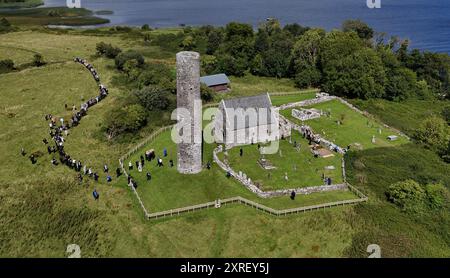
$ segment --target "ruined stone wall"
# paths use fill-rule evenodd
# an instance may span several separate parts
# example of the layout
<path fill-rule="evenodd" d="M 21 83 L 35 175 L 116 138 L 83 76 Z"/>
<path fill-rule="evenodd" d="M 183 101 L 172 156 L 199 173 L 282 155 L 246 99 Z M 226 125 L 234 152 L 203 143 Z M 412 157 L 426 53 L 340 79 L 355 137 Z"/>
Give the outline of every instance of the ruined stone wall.
<path fill-rule="evenodd" d="M 183 51 L 176 54 L 177 72 L 177 106 L 178 110 L 177 119 L 179 122 L 183 117 L 179 109 L 184 107 L 190 113 L 191 139 L 189 142 L 182 142 L 178 144 L 178 163 L 177 168 L 180 173 L 185 174 L 192 174 L 199 173 L 202 168 L 202 124 L 201 120 L 202 112 L 200 93 L 200 56 L 198 53 L 194 52 Z"/>

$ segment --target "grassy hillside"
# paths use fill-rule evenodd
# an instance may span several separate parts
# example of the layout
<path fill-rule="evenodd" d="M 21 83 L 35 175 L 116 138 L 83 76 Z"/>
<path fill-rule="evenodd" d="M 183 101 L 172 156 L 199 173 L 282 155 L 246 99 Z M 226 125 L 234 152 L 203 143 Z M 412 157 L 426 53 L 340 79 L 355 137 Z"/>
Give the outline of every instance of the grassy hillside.
<path fill-rule="evenodd" d="M 387 200 L 385 194 L 387 187 L 393 183 L 411 178 L 422 184 L 440 182 L 450 189 L 450 165 L 445 163 L 434 153 L 412 144 L 408 144 L 393 148 L 378 148 L 357 152 L 351 152 L 347 157 L 347 163 L 349 167 L 347 172 L 349 181 L 363 190 L 369 196 L 370 202 L 355 208 L 355 223 L 358 227 L 359 231 L 352 241 L 352 245 L 347 251 L 348 256 L 366 256 L 361 248 L 370 244 L 375 243 L 381 246 L 383 256 L 396 257 L 432 257 L 437 256 L 448 257 L 450 253 L 450 217 L 448 208 L 440 211 L 430 211 L 419 214 L 409 214 L 401 211 Z"/>

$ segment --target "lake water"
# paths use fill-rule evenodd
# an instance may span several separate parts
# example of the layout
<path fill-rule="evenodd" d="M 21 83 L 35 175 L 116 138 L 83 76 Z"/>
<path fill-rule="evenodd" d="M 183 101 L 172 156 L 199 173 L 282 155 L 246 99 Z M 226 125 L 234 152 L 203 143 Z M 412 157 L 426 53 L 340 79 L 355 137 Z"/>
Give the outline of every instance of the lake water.
<path fill-rule="evenodd" d="M 366 22 L 377 31 L 410 39 L 413 47 L 425 50 L 450 53 L 450 0 L 381 0 L 381 9 L 369 9 L 366 4 L 366 0 L 81 0 L 81 6 L 95 11 L 102 10 L 112 10 L 114 14 L 101 16 L 111 20 L 110 25 L 125 25 L 140 26 L 144 24 L 148 24 L 153 27 L 173 27 L 181 24 L 192 25 L 224 25 L 231 21 L 237 21 L 249 23 L 256 25 L 269 17 L 276 17 L 283 23 L 298 23 L 305 26 L 320 27 L 330 30 L 334 28 L 340 28 L 341 24 L 345 19 L 358 18 Z M 45 0 L 47 6 L 65 6 L 66 0 Z"/>

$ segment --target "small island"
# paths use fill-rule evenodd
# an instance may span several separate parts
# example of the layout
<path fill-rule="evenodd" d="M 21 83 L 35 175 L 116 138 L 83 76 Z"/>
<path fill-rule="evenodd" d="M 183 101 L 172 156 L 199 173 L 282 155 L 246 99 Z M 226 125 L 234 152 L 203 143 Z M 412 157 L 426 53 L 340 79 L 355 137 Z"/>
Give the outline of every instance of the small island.
<path fill-rule="evenodd" d="M 44 1 L 42 0 L 0 0 L 0 9 L 13 9 L 28 8 L 32 8 L 40 6 L 44 4 Z"/>

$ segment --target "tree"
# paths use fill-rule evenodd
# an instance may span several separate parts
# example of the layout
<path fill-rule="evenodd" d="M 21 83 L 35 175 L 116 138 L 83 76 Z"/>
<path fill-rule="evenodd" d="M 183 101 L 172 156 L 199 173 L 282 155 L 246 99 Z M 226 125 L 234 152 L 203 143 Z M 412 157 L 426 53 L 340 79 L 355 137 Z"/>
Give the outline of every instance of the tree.
<path fill-rule="evenodd" d="M 388 71 L 387 76 L 387 80 L 385 88 L 386 96 L 387 99 L 397 101 L 404 100 L 416 94 L 418 90 L 418 87 L 416 75 L 412 70 L 402 67 Z"/>
<path fill-rule="evenodd" d="M 217 50 L 219 48 L 223 41 L 223 31 L 220 29 L 214 29 L 210 31 L 207 36 L 207 42 L 206 53 L 210 55 L 213 55 Z"/>
<path fill-rule="evenodd" d="M 150 85 L 154 85 L 167 86 L 166 82 L 167 83 L 172 82 L 175 78 L 174 74 L 171 68 L 166 65 L 162 63 L 151 63 L 145 67 L 145 68 L 140 74 L 138 78 L 138 88 L 142 88 Z"/>
<path fill-rule="evenodd" d="M 32 64 L 37 67 L 40 67 L 46 64 L 42 55 L 38 53 L 37 53 L 33 56 L 33 60 Z"/>
<path fill-rule="evenodd" d="M 449 141 L 449 128 L 446 121 L 441 117 L 433 115 L 429 117 L 424 120 L 416 131 L 414 136 L 416 140 L 423 143 L 427 148 L 434 149 L 440 151 L 445 151 L 448 145 Z"/>
<path fill-rule="evenodd" d="M 253 29 L 252 25 L 248 24 L 241 23 L 235 22 L 231 22 L 226 25 L 225 30 L 226 40 L 228 41 L 232 41 L 241 38 L 253 38 L 254 32 L 253 34 Z"/>
<path fill-rule="evenodd" d="M 204 84 L 201 84 L 201 90 L 200 88 L 201 94 L 201 99 L 205 102 L 209 102 L 213 100 L 214 98 L 214 91 L 210 88 Z"/>
<path fill-rule="evenodd" d="M 96 50 L 98 55 L 102 56 L 106 56 L 108 58 L 113 59 L 117 57 L 122 51 L 120 48 L 114 47 L 110 44 L 107 44 L 103 42 L 101 42 L 96 45 Z"/>
<path fill-rule="evenodd" d="M 305 88 L 319 85 L 322 76 L 320 71 L 318 68 L 319 57 L 321 42 L 325 35 L 325 31 L 321 29 L 312 29 L 305 32 L 295 44 L 292 50 L 291 57 L 294 70 L 295 80 L 297 86 L 301 88 Z"/>
<path fill-rule="evenodd" d="M 425 207 L 426 199 L 426 193 L 424 189 L 417 182 L 413 180 L 407 180 L 399 182 L 390 185 L 386 193 L 388 200 L 398 206 L 404 211 L 411 212 L 418 212 L 422 211 Z"/>
<path fill-rule="evenodd" d="M 194 49 L 196 46 L 195 41 L 193 36 L 189 35 L 183 39 L 183 40 L 180 45 L 181 48 L 186 51 L 190 51 Z"/>
<path fill-rule="evenodd" d="M 356 32 L 361 39 L 363 39 L 368 40 L 373 38 L 374 33 L 373 29 L 369 27 L 366 23 L 360 20 L 347 20 L 343 22 L 342 29 L 345 32 L 352 32 L 350 31 Z"/>
<path fill-rule="evenodd" d="M 281 30 L 281 25 L 278 19 L 274 18 L 268 18 L 266 21 L 260 24 L 259 29 L 262 30 L 267 33 L 268 36 L 271 36 L 275 34 L 275 33 L 279 33 Z"/>
<path fill-rule="evenodd" d="M 382 97 L 384 93 L 385 70 L 381 61 L 374 50 L 368 48 L 364 48 L 338 60 L 325 61 L 324 78 L 323 89 L 330 93 L 351 98 L 360 98 L 365 99 Z"/>
<path fill-rule="evenodd" d="M 315 67 L 311 66 L 307 66 L 297 71 L 295 76 L 294 81 L 297 87 L 302 88 L 307 88 L 316 87 L 320 85 L 321 77 L 321 72 Z"/>
<path fill-rule="evenodd" d="M 139 74 L 138 65 L 138 61 L 135 59 L 131 59 L 133 60 L 127 60 L 124 65 L 123 68 L 123 70 L 126 74 L 129 80 L 136 80 Z"/>
<path fill-rule="evenodd" d="M 122 108 L 112 110 L 106 115 L 105 120 L 106 129 L 109 140 L 117 136 L 126 132 L 136 132 L 146 124 L 147 120 L 147 114 L 145 110 L 141 105 L 137 104 L 133 104 Z"/>
<path fill-rule="evenodd" d="M 142 24 L 141 30 L 148 31 L 152 30 L 151 29 L 149 25 L 148 24 L 144 24 L 143 26 Z"/>
<path fill-rule="evenodd" d="M 128 60 L 136 60 L 137 62 L 137 67 L 141 67 L 144 65 L 145 61 L 143 55 L 135 51 L 131 50 L 128 50 L 130 51 L 120 53 L 115 59 L 115 64 L 117 69 L 122 70 L 125 64 Z"/>
<path fill-rule="evenodd" d="M 255 39 L 254 48 L 256 53 L 261 53 L 266 51 L 269 50 L 270 46 L 269 35 L 266 30 L 262 29 L 259 29 Z"/>
<path fill-rule="evenodd" d="M 143 106 L 146 109 L 151 111 L 156 110 L 164 110 L 168 108 L 170 102 L 167 96 L 169 93 L 160 87 L 156 85 L 151 85 L 138 90 L 134 91 L 134 96 L 139 100 L 139 104 Z"/>
<path fill-rule="evenodd" d="M 309 30 L 309 27 L 304 27 L 296 23 L 292 24 L 288 24 L 283 27 L 283 30 L 288 32 L 292 34 L 294 37 L 298 37 L 303 35 L 305 32 Z"/>
<path fill-rule="evenodd" d="M 217 72 L 223 72 L 229 75 L 239 76 L 243 76 L 248 67 L 248 60 L 244 57 L 235 57 L 229 54 L 223 53 L 225 54 L 219 53 L 218 52 L 217 61 Z"/>

